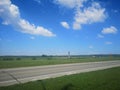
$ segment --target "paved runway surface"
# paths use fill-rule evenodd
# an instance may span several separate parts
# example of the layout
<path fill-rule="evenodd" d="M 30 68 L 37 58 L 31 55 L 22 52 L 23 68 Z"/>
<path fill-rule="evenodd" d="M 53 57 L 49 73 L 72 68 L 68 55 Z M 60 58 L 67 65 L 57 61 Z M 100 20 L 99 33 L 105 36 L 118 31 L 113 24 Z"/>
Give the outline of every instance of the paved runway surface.
<path fill-rule="evenodd" d="M 15 84 L 28 82 L 31 81 L 39 80 L 49 78 L 59 77 L 60 76 L 73 74 L 77 73 L 86 72 L 98 70 L 106 69 L 108 68 L 120 66 L 120 60 L 116 60 L 114 61 L 110 61 L 94 62 L 82 63 L 70 64 L 54 65 L 44 66 L 28 67 L 21 68 L 5 69 L 0 69 L 0 86 L 6 86 Z"/>

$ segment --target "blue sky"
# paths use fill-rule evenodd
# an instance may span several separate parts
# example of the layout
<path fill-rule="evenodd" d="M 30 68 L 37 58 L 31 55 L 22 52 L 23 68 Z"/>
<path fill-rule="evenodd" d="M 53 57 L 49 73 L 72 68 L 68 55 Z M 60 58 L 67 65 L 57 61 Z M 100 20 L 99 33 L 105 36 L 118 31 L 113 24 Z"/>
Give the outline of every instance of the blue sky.
<path fill-rule="evenodd" d="M 65 55 L 69 51 L 73 54 L 83 55 L 84 54 L 120 54 L 120 1 L 118 0 L 0 0 L 0 55 L 40 55 L 44 54 L 51 55 Z"/>

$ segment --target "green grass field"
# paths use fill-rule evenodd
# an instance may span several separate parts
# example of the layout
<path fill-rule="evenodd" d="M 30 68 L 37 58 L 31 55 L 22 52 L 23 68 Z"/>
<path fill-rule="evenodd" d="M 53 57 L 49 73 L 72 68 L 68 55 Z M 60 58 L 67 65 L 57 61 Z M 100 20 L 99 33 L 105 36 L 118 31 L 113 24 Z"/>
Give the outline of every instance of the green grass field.
<path fill-rule="evenodd" d="M 61 77 L 48 79 L 41 81 L 40 80 L 38 81 L 31 82 L 23 84 L 19 84 L 5 87 L 0 87 L 0 90 L 120 90 L 120 67 L 115 67 L 117 68 L 114 68 L 103 70 L 96 71 L 84 73 L 71 75 L 67 76 L 63 76 Z"/>
<path fill-rule="evenodd" d="M 120 56 L 114 57 L 106 56 L 108 57 L 71 57 L 70 59 L 66 57 L 18 57 L 20 58 L 16 57 L 10 57 L 6 59 L 6 57 L 3 58 L 2 56 L 0 59 L 0 69 L 3 68 L 8 68 L 23 67 L 34 66 L 49 65 L 62 64 L 75 63 L 88 62 L 101 61 L 116 60 L 120 60 Z"/>

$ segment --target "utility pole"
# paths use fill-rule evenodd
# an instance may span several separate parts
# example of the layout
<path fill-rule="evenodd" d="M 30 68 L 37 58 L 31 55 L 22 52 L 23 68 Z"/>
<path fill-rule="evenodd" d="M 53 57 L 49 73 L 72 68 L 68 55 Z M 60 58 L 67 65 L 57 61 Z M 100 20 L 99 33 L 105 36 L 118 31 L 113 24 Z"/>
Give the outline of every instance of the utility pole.
<path fill-rule="evenodd" d="M 70 58 L 70 51 L 68 51 L 68 58 Z"/>

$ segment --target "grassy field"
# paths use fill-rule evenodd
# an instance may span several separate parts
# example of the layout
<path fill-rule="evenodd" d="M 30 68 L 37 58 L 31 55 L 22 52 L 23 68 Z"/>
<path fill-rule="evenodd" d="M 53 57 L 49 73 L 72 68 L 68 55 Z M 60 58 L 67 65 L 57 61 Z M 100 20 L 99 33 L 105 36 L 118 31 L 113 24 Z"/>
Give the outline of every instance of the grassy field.
<path fill-rule="evenodd" d="M 113 68 L 104 70 L 95 71 L 86 73 L 77 74 L 66 76 L 55 78 L 48 79 L 41 81 L 40 80 L 38 81 L 31 82 L 23 84 L 16 85 L 4 87 L 0 87 L 0 90 L 120 90 L 120 67 L 115 67 L 117 68 Z"/>
<path fill-rule="evenodd" d="M 86 56 L 88 57 L 73 57 L 69 58 L 65 57 L 0 57 L 0 69 L 3 68 L 8 68 L 23 67 L 34 66 L 49 65 L 61 64 L 74 63 L 88 62 L 101 61 L 116 60 L 120 60 L 120 56 L 111 57 L 111 56 L 98 57 L 94 57 L 90 56 L 92 57 L 88 56 L 90 57 Z"/>

